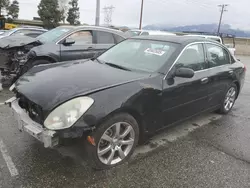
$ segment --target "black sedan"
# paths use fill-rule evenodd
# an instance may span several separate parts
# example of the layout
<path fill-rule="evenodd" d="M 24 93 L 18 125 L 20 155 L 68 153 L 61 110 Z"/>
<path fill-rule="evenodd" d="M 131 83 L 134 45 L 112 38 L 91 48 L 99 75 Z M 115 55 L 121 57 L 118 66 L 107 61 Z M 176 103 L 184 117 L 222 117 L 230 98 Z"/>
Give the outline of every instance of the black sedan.
<path fill-rule="evenodd" d="M 215 111 L 225 114 L 231 110 L 243 86 L 246 69 L 244 65 L 233 57 L 226 47 L 214 41 L 198 38 L 171 36 L 142 36 L 125 40 L 107 51 L 95 59 L 69 62 L 34 67 L 17 81 L 10 89 L 16 93 L 16 97 L 10 99 L 5 103 L 10 105 L 18 121 L 18 128 L 27 132 L 42 142 L 46 148 L 60 145 L 60 140 L 76 138 L 84 138 L 87 144 L 87 153 L 95 168 L 104 169 L 120 164 L 130 157 L 139 141 L 147 137 L 158 130 L 204 112 Z"/>

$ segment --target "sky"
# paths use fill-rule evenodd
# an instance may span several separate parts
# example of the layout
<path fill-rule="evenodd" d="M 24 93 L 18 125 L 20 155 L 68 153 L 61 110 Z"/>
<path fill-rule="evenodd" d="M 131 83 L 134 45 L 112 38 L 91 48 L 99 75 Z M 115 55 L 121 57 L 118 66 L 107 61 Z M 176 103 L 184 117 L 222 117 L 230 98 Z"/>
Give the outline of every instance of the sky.
<path fill-rule="evenodd" d="M 161 24 L 173 26 L 214 23 L 218 23 L 220 14 L 218 4 L 230 4 L 227 8 L 228 11 L 223 14 L 223 23 L 231 25 L 234 28 L 238 28 L 244 30 L 250 30 L 250 0 L 144 0 L 143 26 L 151 24 Z M 141 0 L 101 0 L 101 24 L 104 24 L 104 17 L 103 8 L 106 6 L 115 6 L 112 18 L 112 24 L 120 26 L 139 27 Z M 82 23 L 93 24 L 95 23 L 95 12 L 96 0 L 79 0 L 80 14 L 80 20 Z M 35 16 L 37 16 L 37 6 L 41 0 L 19 0 L 20 6 L 20 10 L 19 19 L 31 19 Z"/>

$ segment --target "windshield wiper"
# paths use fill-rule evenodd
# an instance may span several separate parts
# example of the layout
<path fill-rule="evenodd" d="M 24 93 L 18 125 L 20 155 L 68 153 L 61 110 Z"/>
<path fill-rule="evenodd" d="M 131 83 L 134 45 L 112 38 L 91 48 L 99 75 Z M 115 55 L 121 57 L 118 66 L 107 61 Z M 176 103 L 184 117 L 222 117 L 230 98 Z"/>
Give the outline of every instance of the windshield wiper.
<path fill-rule="evenodd" d="M 116 64 L 106 62 L 104 63 L 112 67 L 117 68 L 128 71 L 130 71 L 132 70 L 127 68 Z"/>
<path fill-rule="evenodd" d="M 92 58 L 92 61 L 96 60 L 98 63 L 103 64 L 98 58 Z"/>

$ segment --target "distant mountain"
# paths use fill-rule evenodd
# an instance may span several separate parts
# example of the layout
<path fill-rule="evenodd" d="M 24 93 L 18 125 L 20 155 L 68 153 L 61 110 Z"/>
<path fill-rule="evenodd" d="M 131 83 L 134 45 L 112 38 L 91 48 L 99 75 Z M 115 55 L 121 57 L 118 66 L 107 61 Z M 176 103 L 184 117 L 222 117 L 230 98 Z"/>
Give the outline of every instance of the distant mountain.
<path fill-rule="evenodd" d="M 207 24 L 193 25 L 179 26 L 173 27 L 166 25 L 160 24 L 158 25 L 148 25 L 143 28 L 143 29 L 154 30 L 158 30 L 176 32 L 193 31 L 212 32 L 217 32 L 218 26 L 217 24 Z M 226 24 L 223 24 L 221 27 L 221 32 L 229 34 L 234 35 L 237 37 L 250 37 L 250 31 L 245 31 L 238 29 L 232 29 L 230 25 Z"/>

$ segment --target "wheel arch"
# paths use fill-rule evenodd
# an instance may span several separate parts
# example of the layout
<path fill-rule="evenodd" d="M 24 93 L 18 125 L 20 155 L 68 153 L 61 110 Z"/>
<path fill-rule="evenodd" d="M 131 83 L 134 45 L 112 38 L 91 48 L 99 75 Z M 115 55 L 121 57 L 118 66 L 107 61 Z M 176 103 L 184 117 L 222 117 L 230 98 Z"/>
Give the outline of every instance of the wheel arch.
<path fill-rule="evenodd" d="M 49 56 L 38 56 L 33 59 L 32 60 L 33 62 L 39 60 L 46 60 L 52 63 L 54 63 L 58 61 L 56 59 Z"/>
<path fill-rule="evenodd" d="M 146 124 L 143 120 L 143 118 L 141 114 L 135 109 L 131 108 L 123 107 L 124 108 L 120 108 L 110 113 L 106 116 L 98 121 L 97 125 L 103 122 L 104 121 L 105 121 L 115 115 L 115 114 L 126 113 L 130 115 L 137 121 L 139 128 L 139 142 L 143 142 L 145 138 L 147 131 L 146 127 L 145 123 Z"/>
<path fill-rule="evenodd" d="M 236 97 L 237 99 L 240 91 L 240 84 L 237 80 L 233 82 L 236 86 L 237 88 L 237 95 Z"/>

